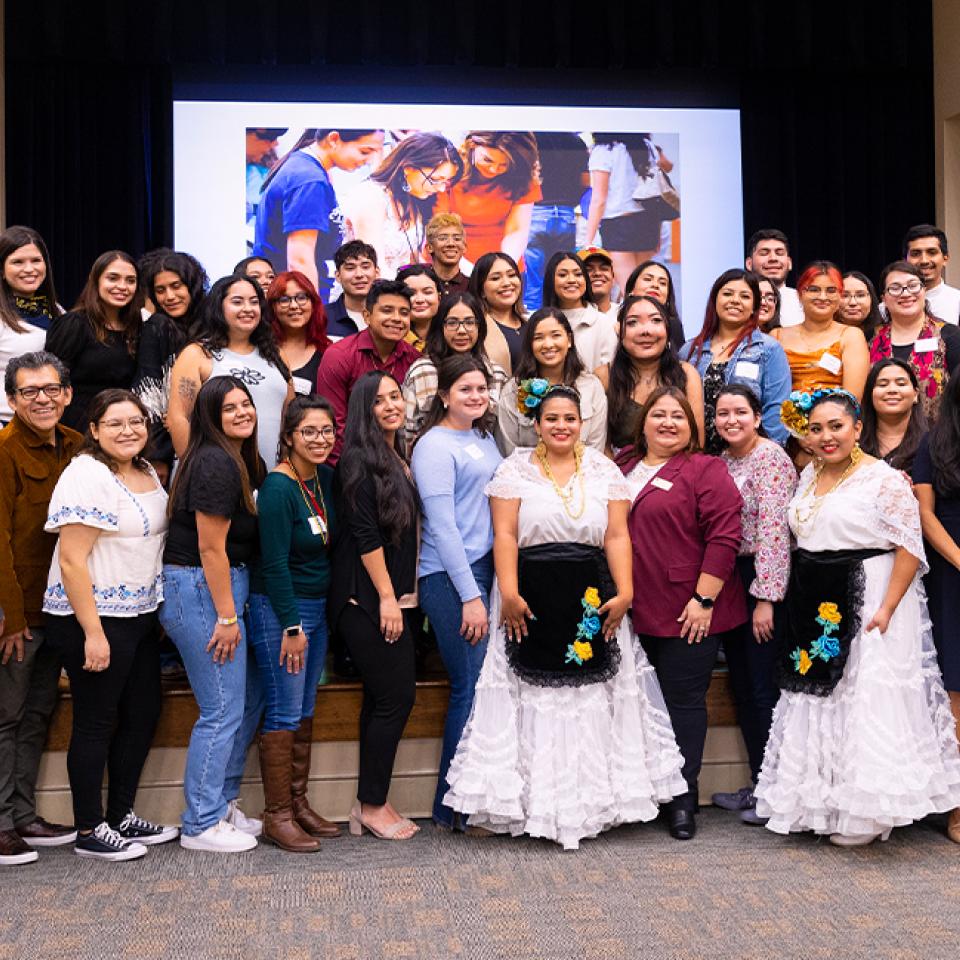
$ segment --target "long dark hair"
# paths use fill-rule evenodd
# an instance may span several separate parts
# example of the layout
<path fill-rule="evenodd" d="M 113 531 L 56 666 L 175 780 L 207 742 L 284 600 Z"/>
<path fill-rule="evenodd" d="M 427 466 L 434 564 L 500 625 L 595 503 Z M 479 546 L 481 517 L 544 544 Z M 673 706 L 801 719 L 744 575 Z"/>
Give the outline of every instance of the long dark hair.
<path fill-rule="evenodd" d="M 467 354 L 452 354 L 437 365 L 438 389 L 433 397 L 417 438 L 419 440 L 445 417 L 446 407 L 440 395 L 441 391 L 448 392 L 461 377 L 472 372 L 481 372 L 490 388 L 490 374 L 483 359 Z M 495 419 L 489 406 L 484 414 L 472 422 L 472 428 L 478 430 L 482 436 L 486 436 L 492 432 Z"/>
<path fill-rule="evenodd" d="M 501 131 L 471 131 L 466 135 L 462 148 L 464 159 L 464 182 L 473 185 L 495 184 L 505 192 L 514 203 L 529 192 L 531 185 L 539 180 L 539 155 L 536 137 L 533 132 Z M 507 171 L 492 180 L 485 179 L 474 167 L 472 153 L 478 147 L 495 149 L 507 154 L 510 162 Z"/>
<path fill-rule="evenodd" d="M 943 497 L 954 497 L 960 494 L 960 376 L 949 377 L 947 385 L 941 397 L 939 415 L 931 427 L 929 437 L 929 447 L 933 470 L 933 484 L 936 495 Z"/>
<path fill-rule="evenodd" d="M 40 234 L 30 227 L 14 225 L 0 232 L 0 321 L 17 333 L 23 332 L 23 320 L 16 306 L 14 291 L 10 288 L 5 279 L 5 268 L 7 259 L 20 248 L 33 243 L 41 253 L 45 266 L 45 277 L 38 290 L 36 295 L 44 300 L 48 315 L 52 318 L 57 316 L 58 310 L 51 263 L 46 244 Z"/>
<path fill-rule="evenodd" d="M 459 153 L 451 142 L 441 134 L 429 132 L 416 132 L 400 141 L 370 176 L 370 180 L 383 186 L 396 206 L 403 227 L 420 222 L 426 223 L 432 215 L 436 197 L 418 198 L 406 191 L 405 169 L 409 167 L 428 173 L 447 161 L 456 167 L 455 182 L 463 175 L 463 162 Z"/>
<path fill-rule="evenodd" d="M 628 151 L 635 170 L 640 177 L 645 178 L 650 175 L 652 168 L 650 149 L 652 142 L 650 132 L 634 133 L 608 132 L 594 132 L 593 137 L 594 143 L 599 146 L 611 146 L 621 142 Z"/>
<path fill-rule="evenodd" d="M 566 260 L 571 260 L 580 268 L 585 281 L 585 290 L 581 300 L 581 306 L 586 306 L 594 301 L 594 297 L 589 276 L 584 264 L 574 252 L 564 251 L 558 251 L 551 256 L 544 269 L 542 289 L 543 290 L 542 307 L 559 307 L 559 300 L 555 285 L 555 274 L 559 264 Z"/>
<path fill-rule="evenodd" d="M 134 357 L 136 353 L 142 324 L 141 309 L 143 302 L 143 294 L 139 284 L 139 276 L 136 263 L 130 255 L 120 250 L 110 250 L 100 255 L 93 264 L 85 284 L 73 309 L 84 312 L 95 338 L 100 343 L 105 343 L 107 336 L 106 312 L 99 291 L 99 281 L 111 263 L 119 260 L 131 266 L 137 276 L 138 286 L 130 302 L 118 312 L 118 319 L 122 327 L 121 331 L 128 351 Z"/>
<path fill-rule="evenodd" d="M 168 512 L 171 516 L 182 498 L 182 492 L 189 489 L 190 480 L 196 468 L 196 455 L 200 448 L 207 445 L 216 446 L 226 452 L 239 471 L 244 505 L 248 513 L 257 514 L 252 489 L 259 487 L 265 476 L 265 467 L 258 453 L 257 428 L 243 441 L 240 452 L 222 430 L 222 409 L 225 398 L 233 389 L 241 389 L 253 403 L 249 389 L 243 381 L 233 376 L 216 376 L 208 379 L 198 392 L 190 420 L 190 433 L 187 447 L 174 478 L 169 500 Z"/>
<path fill-rule="evenodd" d="M 142 472 L 150 472 L 146 452 L 149 445 L 149 412 L 140 398 L 134 393 L 128 390 L 117 388 L 111 388 L 99 392 L 92 400 L 88 408 L 86 418 L 88 422 L 81 445 L 76 455 L 86 454 L 103 463 L 115 474 L 119 468 L 117 462 L 104 451 L 97 438 L 93 436 L 90 426 L 99 423 L 109 407 L 114 404 L 129 402 L 137 408 L 145 421 L 145 446 L 132 460 L 134 467 Z"/>
<path fill-rule="evenodd" d="M 230 275 L 216 280 L 204 301 L 200 314 L 191 333 L 191 341 L 199 343 L 208 353 L 214 353 L 227 347 L 229 343 L 229 328 L 223 312 L 223 304 L 231 288 L 238 283 L 246 284 L 256 293 L 261 313 L 260 322 L 250 335 L 249 341 L 262 357 L 281 372 L 285 379 L 289 379 L 290 373 L 280 354 L 272 329 L 262 289 L 256 282 L 245 276 Z"/>
<path fill-rule="evenodd" d="M 316 142 L 321 141 L 332 132 L 337 132 L 343 142 L 352 142 L 382 131 L 374 129 L 365 130 L 332 128 L 328 129 L 307 128 L 290 149 L 275 165 L 265 179 L 259 191 L 262 195 L 282 167 L 294 153 Z"/>
<path fill-rule="evenodd" d="M 374 485 L 380 527 L 387 533 L 395 547 L 416 523 L 419 515 L 419 504 L 416 491 L 403 465 L 399 433 L 395 436 L 393 451 L 388 447 L 374 412 L 374 406 L 381 381 L 386 378 L 394 382 L 399 390 L 401 386 L 392 375 L 384 371 L 369 371 L 361 376 L 354 385 L 349 398 L 342 451 L 339 462 L 341 485 L 346 501 L 356 509 L 356 491 L 367 478 L 371 478 Z"/>
<path fill-rule="evenodd" d="M 533 339 L 539 324 L 546 319 L 555 319 L 568 335 L 570 343 L 563 367 L 563 384 L 573 385 L 585 369 L 576 347 L 573 331 L 569 321 L 560 309 L 555 307 L 543 307 L 535 312 L 524 325 L 519 358 L 514 370 L 514 378 L 519 383 L 525 379 L 539 377 L 538 365 L 533 353 Z"/>
<path fill-rule="evenodd" d="M 665 338 L 664 349 L 660 356 L 657 373 L 660 386 L 674 387 L 684 393 L 687 385 L 687 375 L 670 342 L 669 315 L 666 306 L 650 295 L 636 296 L 626 296 L 618 312 L 619 343 L 613 359 L 610 365 L 608 395 L 608 432 L 615 432 L 626 408 L 633 398 L 638 379 L 633 360 L 624 347 L 624 339 L 626 330 L 625 321 L 630 308 L 639 302 L 645 302 L 654 306 L 664 322 Z"/>
<path fill-rule="evenodd" d="M 647 452 L 647 446 L 644 431 L 645 424 L 650 412 L 655 404 L 663 397 L 668 396 L 676 400 L 682 408 L 690 429 L 690 440 L 684 453 L 691 453 L 696 452 L 700 449 L 698 428 L 692 408 L 684 392 L 674 387 L 664 385 L 655 389 L 642 407 L 640 414 L 637 419 L 636 430 L 634 438 L 634 448 L 639 455 L 645 456 Z"/>
<path fill-rule="evenodd" d="M 740 343 L 749 338 L 759 325 L 758 317 L 761 301 L 759 286 L 759 276 L 755 273 L 742 268 L 732 268 L 722 273 L 715 281 L 711 288 L 708 298 L 703 326 L 701 330 L 692 341 L 689 356 L 694 365 L 698 361 L 708 340 L 712 341 L 719 329 L 719 319 L 716 307 L 717 298 L 721 289 L 727 284 L 734 281 L 744 281 L 753 295 L 753 309 L 750 316 L 731 345 L 729 352 L 732 353 Z"/>
<path fill-rule="evenodd" d="M 142 291 L 158 311 L 150 321 L 155 324 L 161 317 L 173 352 L 178 353 L 188 342 L 190 331 L 199 314 L 209 286 L 209 279 L 204 268 L 197 259 L 190 254 L 166 248 L 158 248 L 143 255 L 137 264 Z M 157 305 L 155 297 L 155 280 L 161 272 L 172 272 L 185 284 L 190 298 L 186 313 L 180 318 L 167 317 Z"/>
<path fill-rule="evenodd" d="M 494 265 L 498 260 L 502 260 L 512 267 L 520 281 L 518 297 L 511 310 L 516 320 L 522 324 L 527 320 L 523 311 L 523 277 L 515 260 L 508 254 L 501 251 L 482 254 L 477 260 L 468 282 L 468 292 L 478 299 L 481 304 L 487 306 L 483 293 L 485 283 Z"/>
<path fill-rule="evenodd" d="M 851 278 L 862 282 L 867 289 L 870 299 L 870 310 L 862 324 L 861 328 L 868 345 L 877 328 L 884 320 L 880 307 L 879 298 L 873 283 L 865 274 L 859 271 L 852 270 L 843 273 L 843 279 Z"/>
<path fill-rule="evenodd" d="M 425 352 L 436 365 L 448 357 L 456 355 L 445 338 L 444 325 L 450 310 L 455 306 L 462 303 L 470 310 L 477 324 L 477 341 L 467 353 L 482 360 L 489 368 L 490 364 L 484 344 L 487 335 L 488 325 L 481 305 L 477 298 L 467 292 L 454 292 L 442 298 L 437 313 L 431 321 L 425 340 Z"/>
<path fill-rule="evenodd" d="M 279 461 L 289 459 L 293 446 L 290 436 L 300 425 L 308 413 L 313 410 L 319 410 L 327 415 L 335 429 L 336 425 L 336 417 L 331 403 L 324 397 L 318 394 L 306 395 L 297 394 L 290 402 L 285 409 L 279 435 Z"/>
<path fill-rule="evenodd" d="M 880 453 L 878 433 L 878 418 L 873 401 L 873 392 L 880 374 L 884 369 L 894 366 L 906 373 L 919 398 L 920 385 L 915 372 L 908 362 L 892 357 L 879 360 L 871 367 L 864 388 L 862 408 L 862 431 L 860 439 L 860 445 L 866 453 L 886 461 L 897 470 L 910 470 L 920 441 L 927 430 L 927 422 L 922 405 L 918 402 L 913 405 L 906 429 L 899 445 L 885 457 Z"/>

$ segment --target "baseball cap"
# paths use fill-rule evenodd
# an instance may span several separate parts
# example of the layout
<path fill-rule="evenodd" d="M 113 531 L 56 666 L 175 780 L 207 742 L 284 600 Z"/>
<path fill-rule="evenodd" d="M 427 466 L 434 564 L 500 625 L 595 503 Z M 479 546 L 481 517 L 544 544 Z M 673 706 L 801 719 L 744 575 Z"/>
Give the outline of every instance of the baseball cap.
<path fill-rule="evenodd" d="M 577 250 L 577 255 L 581 261 L 585 263 L 588 259 L 595 258 L 603 258 L 608 264 L 612 265 L 612 256 L 604 249 L 597 246 L 590 246 Z"/>

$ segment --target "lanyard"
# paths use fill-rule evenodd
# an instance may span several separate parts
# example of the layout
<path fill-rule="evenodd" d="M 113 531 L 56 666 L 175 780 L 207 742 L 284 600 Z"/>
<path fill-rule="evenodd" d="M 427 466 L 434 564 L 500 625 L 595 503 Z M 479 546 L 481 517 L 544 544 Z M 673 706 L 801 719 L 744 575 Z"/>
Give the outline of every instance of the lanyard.
<path fill-rule="evenodd" d="M 315 470 L 315 487 L 320 499 L 318 500 L 306 485 L 293 463 L 288 458 L 287 463 L 296 477 L 300 491 L 306 506 L 311 515 L 311 519 L 315 519 L 321 531 L 321 535 L 324 543 L 328 541 L 328 531 L 325 504 L 317 470 Z"/>

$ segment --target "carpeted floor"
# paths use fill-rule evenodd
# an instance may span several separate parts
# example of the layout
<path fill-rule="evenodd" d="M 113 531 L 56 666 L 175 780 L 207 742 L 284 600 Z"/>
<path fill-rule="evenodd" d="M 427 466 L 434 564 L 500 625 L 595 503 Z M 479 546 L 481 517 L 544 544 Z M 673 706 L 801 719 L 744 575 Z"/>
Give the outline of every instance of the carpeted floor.
<path fill-rule="evenodd" d="M 327 841 L 319 855 L 288 855 L 266 845 L 244 855 L 222 857 L 185 852 L 175 844 L 154 848 L 141 862 L 106 864 L 78 860 L 70 847 L 43 852 L 37 865 L 0 869 L 0 959 L 79 960 L 162 958 L 166 960 L 259 960 L 265 958 L 344 960 L 397 960 L 409 958 L 485 960 L 620 960 L 829 958 L 833 960 L 955 960 L 960 954 L 960 847 L 947 841 L 937 820 L 895 831 L 889 843 L 845 851 L 807 835 L 786 839 L 738 823 L 733 816 L 710 808 L 700 816 L 700 833 L 693 842 L 675 843 L 658 824 L 623 827 L 567 853 L 547 843 L 528 839 L 482 839 L 437 833 L 428 823 L 410 843 L 388 843 L 368 836 Z"/>

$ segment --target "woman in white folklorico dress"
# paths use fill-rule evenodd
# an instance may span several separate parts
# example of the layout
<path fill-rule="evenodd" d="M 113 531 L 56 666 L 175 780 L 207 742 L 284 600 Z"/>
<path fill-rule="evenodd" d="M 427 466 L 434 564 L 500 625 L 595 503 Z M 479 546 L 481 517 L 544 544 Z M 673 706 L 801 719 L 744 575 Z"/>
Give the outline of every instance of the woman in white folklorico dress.
<path fill-rule="evenodd" d="M 758 816 L 770 818 L 766 827 L 778 833 L 807 830 L 828 835 L 837 846 L 857 846 L 888 837 L 891 829 L 960 806 L 960 756 L 949 702 L 942 684 L 921 579 L 926 566 L 917 502 L 904 475 L 859 450 L 860 415 L 857 400 L 843 390 L 825 390 L 792 397 L 785 405 L 795 417 L 791 428 L 804 436 L 818 458 L 805 468 L 788 513 L 797 544 L 787 598 L 788 640 L 780 658 L 781 697 L 776 707 L 756 792 Z"/>
<path fill-rule="evenodd" d="M 469 817 L 469 824 L 492 832 L 548 838 L 572 850 L 583 840 L 620 823 L 653 820 L 660 804 L 687 791 L 680 773 L 682 761 L 655 674 L 623 616 L 630 603 L 629 542 L 625 523 L 630 493 L 617 467 L 600 453 L 579 443 L 579 396 L 571 387 L 552 387 L 536 412 L 542 443 L 536 450 L 520 448 L 503 463 L 486 489 L 493 506 L 497 581 L 492 596 L 490 619 L 492 630 L 470 717 L 448 775 L 450 789 L 443 802 Z M 528 631 L 518 643 L 521 621 Z"/>

